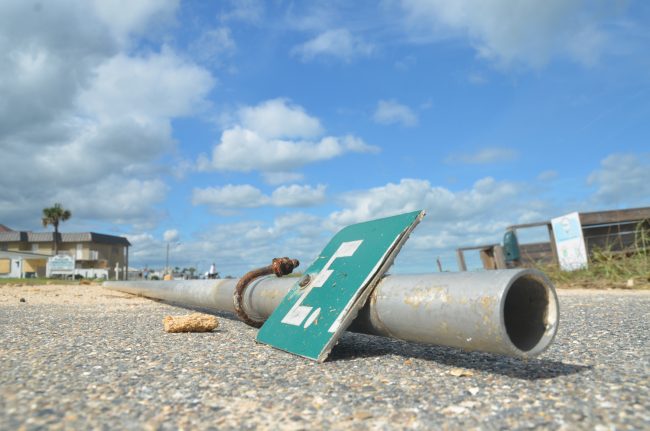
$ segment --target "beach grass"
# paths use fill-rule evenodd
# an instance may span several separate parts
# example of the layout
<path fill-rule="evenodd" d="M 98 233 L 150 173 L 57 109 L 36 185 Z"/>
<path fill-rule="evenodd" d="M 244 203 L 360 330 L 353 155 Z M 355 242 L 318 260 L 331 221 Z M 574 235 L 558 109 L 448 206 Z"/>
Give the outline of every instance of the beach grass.
<path fill-rule="evenodd" d="M 592 251 L 587 268 L 573 271 L 561 271 L 557 265 L 538 265 L 539 269 L 546 273 L 556 286 L 561 287 L 610 288 L 650 289 L 650 231 L 643 222 L 638 225 L 635 235 L 635 245 L 625 252 L 615 252 L 610 247 Z"/>

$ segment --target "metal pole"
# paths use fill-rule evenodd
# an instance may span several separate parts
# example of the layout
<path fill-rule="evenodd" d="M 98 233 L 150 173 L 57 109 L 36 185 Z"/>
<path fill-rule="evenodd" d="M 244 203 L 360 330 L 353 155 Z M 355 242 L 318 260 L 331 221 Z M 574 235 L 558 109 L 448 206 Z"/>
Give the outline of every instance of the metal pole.
<path fill-rule="evenodd" d="M 165 270 L 165 274 L 168 274 L 169 272 L 169 252 L 170 246 L 169 241 L 166 246 L 166 261 Z"/>
<path fill-rule="evenodd" d="M 125 246 L 125 254 L 126 260 L 125 273 L 124 280 L 128 280 L 129 270 L 129 259 L 128 246 Z"/>
<path fill-rule="evenodd" d="M 559 305 L 553 285 L 543 273 L 530 269 L 509 269 L 489 271 L 386 276 L 378 285 L 349 329 L 353 331 L 395 338 L 401 340 L 455 347 L 467 350 L 490 352 L 524 358 L 535 356 L 545 350 L 553 340 L 559 324 Z M 230 312 L 234 312 L 233 295 L 238 279 L 202 280 L 105 282 L 104 286 L 110 289 L 157 299 L 183 306 Z M 263 277 L 251 283 L 245 292 L 243 306 L 252 318 L 266 319 L 298 279 L 292 278 Z"/>

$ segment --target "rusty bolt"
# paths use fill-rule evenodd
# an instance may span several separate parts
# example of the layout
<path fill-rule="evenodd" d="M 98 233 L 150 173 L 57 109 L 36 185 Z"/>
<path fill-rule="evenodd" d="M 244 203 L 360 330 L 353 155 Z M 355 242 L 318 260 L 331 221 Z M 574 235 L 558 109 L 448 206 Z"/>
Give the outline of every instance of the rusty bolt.
<path fill-rule="evenodd" d="M 304 288 L 305 287 L 311 282 L 311 278 L 310 275 L 306 274 L 301 278 L 301 279 L 299 282 L 299 286 Z"/>
<path fill-rule="evenodd" d="M 258 328 L 262 326 L 263 322 L 254 320 L 247 315 L 242 305 L 244 292 L 249 283 L 256 278 L 266 275 L 274 274 L 279 277 L 292 273 L 293 269 L 299 265 L 299 261 L 295 259 L 291 259 L 287 257 L 281 258 L 274 258 L 271 265 L 250 271 L 241 278 L 236 287 L 234 295 L 234 305 L 235 311 L 242 321 L 251 326 Z"/>
<path fill-rule="evenodd" d="M 281 277 L 288 274 L 292 273 L 293 269 L 299 266 L 299 261 L 295 259 L 291 259 L 287 257 L 281 258 L 274 258 L 271 265 L 273 273 L 278 277 Z"/>

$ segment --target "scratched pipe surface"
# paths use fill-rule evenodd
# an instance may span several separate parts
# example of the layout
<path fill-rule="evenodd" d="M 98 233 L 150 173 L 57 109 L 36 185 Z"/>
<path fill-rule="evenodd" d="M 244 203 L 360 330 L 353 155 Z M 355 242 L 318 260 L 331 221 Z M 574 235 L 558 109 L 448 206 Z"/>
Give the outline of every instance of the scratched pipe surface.
<path fill-rule="evenodd" d="M 558 329 L 559 317 L 559 305 L 553 285 L 543 273 L 528 268 L 490 271 L 387 276 L 382 279 L 349 329 L 353 331 L 422 343 L 455 347 L 468 350 L 496 353 L 525 358 L 539 354 L 551 344 Z M 182 306 L 234 313 L 233 295 L 238 279 L 214 280 L 140 281 L 116 281 L 103 283 L 106 288 L 160 300 Z M 266 319 L 298 279 L 269 276 L 251 282 L 244 295 L 243 307 L 253 319 Z"/>

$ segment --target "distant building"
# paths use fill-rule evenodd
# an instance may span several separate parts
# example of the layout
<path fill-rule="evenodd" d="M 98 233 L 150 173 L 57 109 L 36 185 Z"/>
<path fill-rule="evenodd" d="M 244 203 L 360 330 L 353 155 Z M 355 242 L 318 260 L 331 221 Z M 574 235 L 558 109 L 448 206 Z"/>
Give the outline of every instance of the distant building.
<path fill-rule="evenodd" d="M 84 273 L 78 270 L 101 269 L 106 270 L 111 278 L 115 278 L 115 267 L 119 268 L 118 277 L 122 279 L 126 278 L 128 263 L 128 249 L 131 244 L 125 237 L 89 232 L 82 233 L 60 233 L 59 254 L 65 254 L 74 258 L 76 273 Z M 10 269 L 10 273 L 15 274 L 17 263 L 11 263 L 12 259 L 21 261 L 21 276 L 25 277 L 36 276 L 42 277 L 46 275 L 47 260 L 53 256 L 54 244 L 54 232 L 39 232 L 15 231 L 5 226 L 0 224 L 0 277 L 9 277 L 8 273 L 3 274 L 3 270 Z"/>

